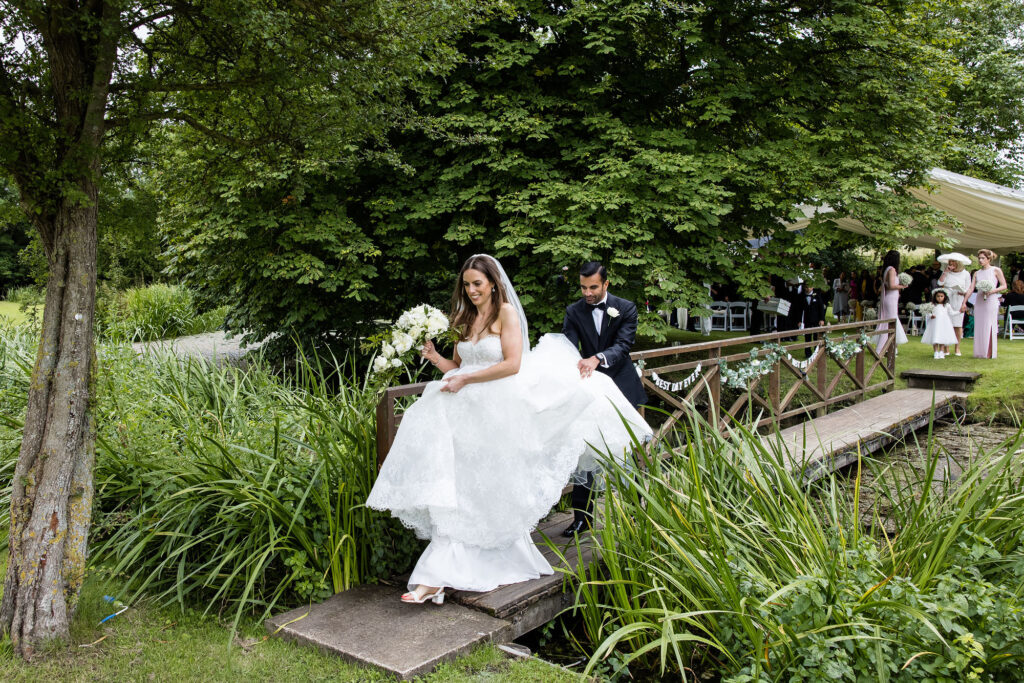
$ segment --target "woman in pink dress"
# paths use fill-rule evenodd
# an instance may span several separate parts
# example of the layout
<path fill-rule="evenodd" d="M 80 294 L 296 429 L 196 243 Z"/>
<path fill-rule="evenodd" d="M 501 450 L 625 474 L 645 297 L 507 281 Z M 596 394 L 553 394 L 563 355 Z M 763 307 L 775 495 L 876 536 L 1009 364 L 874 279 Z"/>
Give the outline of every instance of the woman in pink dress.
<path fill-rule="evenodd" d="M 900 261 L 899 251 L 889 250 L 883 260 L 882 269 L 880 303 L 878 317 L 879 321 L 896 318 L 896 345 L 907 343 L 907 337 L 898 316 L 899 291 L 907 287 L 899 283 L 898 272 Z M 880 323 L 876 330 L 876 345 L 880 350 L 887 341 L 888 323 Z"/>
<path fill-rule="evenodd" d="M 974 304 L 974 315 L 975 319 L 973 353 L 976 358 L 997 358 L 998 316 L 1000 301 L 999 294 L 1007 290 L 1005 278 L 1000 268 L 992 265 L 992 261 L 996 256 L 991 250 L 982 249 L 977 252 L 981 268 L 976 271 L 965 297 L 969 298 L 976 289 L 979 282 L 990 282 L 993 288 L 986 292 L 979 290 Z"/>

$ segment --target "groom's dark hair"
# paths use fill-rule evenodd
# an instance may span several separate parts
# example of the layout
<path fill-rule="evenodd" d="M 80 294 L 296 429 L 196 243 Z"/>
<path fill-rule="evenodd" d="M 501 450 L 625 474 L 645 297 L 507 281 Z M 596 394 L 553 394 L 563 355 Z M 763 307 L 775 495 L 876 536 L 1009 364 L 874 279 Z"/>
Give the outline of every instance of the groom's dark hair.
<path fill-rule="evenodd" d="M 602 283 L 607 281 L 607 270 L 598 260 L 584 263 L 580 270 L 580 275 L 583 277 L 589 277 L 595 274 L 599 274 Z"/>

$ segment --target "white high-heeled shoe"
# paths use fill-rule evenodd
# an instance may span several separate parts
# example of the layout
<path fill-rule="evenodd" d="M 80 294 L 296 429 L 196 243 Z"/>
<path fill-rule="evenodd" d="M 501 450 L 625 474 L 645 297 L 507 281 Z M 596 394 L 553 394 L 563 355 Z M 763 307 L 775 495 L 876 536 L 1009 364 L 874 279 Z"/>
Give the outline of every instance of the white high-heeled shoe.
<path fill-rule="evenodd" d="M 415 591 L 407 592 L 401 596 L 402 602 L 413 604 L 421 604 L 425 602 L 430 601 L 438 605 L 442 605 L 444 601 L 444 588 L 442 587 L 433 592 L 425 594 L 421 597 L 417 597 Z"/>

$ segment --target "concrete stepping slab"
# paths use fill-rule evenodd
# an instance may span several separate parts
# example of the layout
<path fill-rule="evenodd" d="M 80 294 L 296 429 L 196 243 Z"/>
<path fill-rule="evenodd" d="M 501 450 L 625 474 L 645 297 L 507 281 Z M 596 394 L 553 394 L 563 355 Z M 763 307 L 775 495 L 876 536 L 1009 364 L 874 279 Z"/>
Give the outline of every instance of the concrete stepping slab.
<path fill-rule="evenodd" d="M 512 626 L 510 622 L 446 600 L 445 604 L 404 604 L 398 599 L 403 589 L 390 586 L 367 586 L 354 587 L 316 605 L 298 608 L 271 618 L 265 624 L 269 633 L 315 647 L 357 663 L 378 667 L 404 680 L 428 673 L 443 661 L 454 659 L 478 644 L 490 641 L 504 643 L 512 639 Z"/>

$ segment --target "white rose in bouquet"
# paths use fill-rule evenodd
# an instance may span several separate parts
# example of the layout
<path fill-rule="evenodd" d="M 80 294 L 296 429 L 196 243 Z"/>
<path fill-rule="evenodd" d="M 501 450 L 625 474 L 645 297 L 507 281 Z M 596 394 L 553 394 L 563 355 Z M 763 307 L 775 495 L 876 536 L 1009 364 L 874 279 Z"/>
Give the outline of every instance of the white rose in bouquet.
<path fill-rule="evenodd" d="M 393 345 L 399 356 L 404 354 L 412 349 L 415 339 L 407 333 L 402 331 L 395 331 L 392 337 Z"/>

